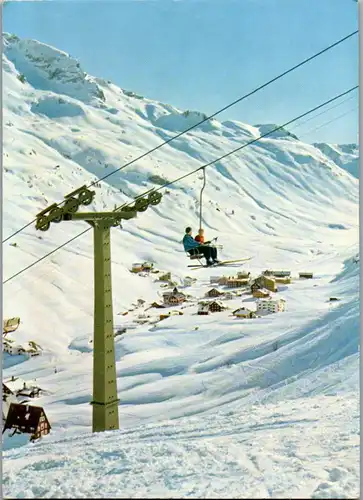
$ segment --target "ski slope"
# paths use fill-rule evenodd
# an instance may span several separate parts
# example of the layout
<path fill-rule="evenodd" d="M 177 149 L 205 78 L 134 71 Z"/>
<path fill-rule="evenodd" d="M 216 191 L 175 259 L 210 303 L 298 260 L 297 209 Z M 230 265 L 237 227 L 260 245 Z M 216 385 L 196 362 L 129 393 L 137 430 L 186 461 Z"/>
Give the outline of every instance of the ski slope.
<path fill-rule="evenodd" d="M 201 181 L 195 174 L 163 190 L 163 202 L 112 230 L 113 298 L 115 327 L 126 327 L 126 334 L 115 338 L 120 430 L 96 435 L 91 434 L 93 291 L 93 240 L 91 231 L 4 284 L 4 317 L 21 316 L 21 326 L 11 337 L 21 344 L 33 340 L 44 349 L 41 356 L 25 360 L 23 356 L 4 356 L 4 379 L 14 376 L 36 381 L 47 393 L 32 402 L 44 407 L 53 430 L 37 444 L 28 445 L 7 436 L 4 440 L 3 494 L 12 498 L 126 497 L 267 497 L 351 498 L 358 495 L 358 414 L 359 313 L 358 204 L 358 146 L 350 145 L 306 144 L 287 131 L 279 131 L 208 168 L 202 221 L 208 239 L 218 235 L 222 259 L 254 257 L 242 266 L 191 271 L 181 244 L 185 225 L 197 232 Z M 204 118 L 202 113 L 185 111 L 146 98 L 84 73 L 80 62 L 54 47 L 4 34 L 4 198 L 3 239 L 33 219 L 37 213 L 81 185 L 97 180 Z M 144 191 L 187 173 L 274 128 L 272 124 L 251 125 L 213 119 L 113 175 L 96 187 L 95 201 L 87 210 L 110 210 Z M 287 300 L 285 312 L 248 321 L 230 316 L 239 306 L 256 307 L 250 295 L 227 300 L 228 310 L 206 316 L 197 316 L 197 303 L 210 288 L 210 275 L 235 273 L 243 267 L 255 276 L 265 269 L 289 269 L 295 278 L 301 270 L 314 272 L 314 280 L 294 279 L 291 285 L 280 285 L 278 295 Z M 82 222 L 62 222 L 41 233 L 32 225 L 3 244 L 4 281 L 87 228 Z M 133 262 L 150 260 L 159 271 L 170 271 L 178 284 L 189 274 L 198 280 L 183 291 L 191 296 L 190 302 L 176 308 L 184 314 L 156 322 L 161 310 L 149 308 L 150 322 L 139 326 L 135 320 L 163 291 L 154 274 L 145 276 L 129 273 Z M 136 307 L 137 299 L 144 299 L 144 306 Z"/>

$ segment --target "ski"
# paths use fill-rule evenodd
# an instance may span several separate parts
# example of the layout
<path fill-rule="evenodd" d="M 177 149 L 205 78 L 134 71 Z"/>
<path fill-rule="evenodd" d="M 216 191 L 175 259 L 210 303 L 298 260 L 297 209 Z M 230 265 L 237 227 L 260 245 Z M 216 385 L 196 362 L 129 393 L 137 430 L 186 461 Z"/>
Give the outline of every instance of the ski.
<path fill-rule="evenodd" d="M 219 262 L 218 264 L 214 264 L 210 266 L 204 265 L 188 265 L 189 268 L 193 268 L 191 269 L 194 270 L 201 268 L 209 268 L 222 267 L 226 265 L 235 263 L 244 262 L 252 259 L 252 257 L 247 257 L 247 258 L 232 260 L 228 260 Z"/>

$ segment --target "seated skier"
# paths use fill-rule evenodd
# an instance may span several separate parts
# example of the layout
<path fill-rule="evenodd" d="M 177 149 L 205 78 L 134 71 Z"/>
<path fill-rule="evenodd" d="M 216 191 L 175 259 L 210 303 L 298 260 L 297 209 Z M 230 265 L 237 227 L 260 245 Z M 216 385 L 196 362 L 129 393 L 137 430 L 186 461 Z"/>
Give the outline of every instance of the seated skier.
<path fill-rule="evenodd" d="M 208 242 L 205 242 L 204 233 L 204 229 L 200 228 L 197 235 L 196 235 L 194 239 L 201 244 L 208 244 Z"/>
<path fill-rule="evenodd" d="M 207 266 L 212 266 L 210 265 L 216 264 L 220 262 L 217 258 L 217 249 L 213 247 L 210 247 L 205 244 L 201 244 L 193 239 L 192 234 L 192 230 L 189 226 L 185 230 L 185 234 L 183 238 L 183 244 L 185 251 L 192 255 L 199 254 L 203 254 L 203 255 L 207 262 Z"/>
<path fill-rule="evenodd" d="M 205 241 L 204 233 L 204 229 L 200 228 L 198 231 L 198 233 L 195 237 L 194 239 L 201 244 L 206 245 L 208 245 L 212 242 L 210 241 Z M 217 240 L 217 238 L 214 239 Z"/>

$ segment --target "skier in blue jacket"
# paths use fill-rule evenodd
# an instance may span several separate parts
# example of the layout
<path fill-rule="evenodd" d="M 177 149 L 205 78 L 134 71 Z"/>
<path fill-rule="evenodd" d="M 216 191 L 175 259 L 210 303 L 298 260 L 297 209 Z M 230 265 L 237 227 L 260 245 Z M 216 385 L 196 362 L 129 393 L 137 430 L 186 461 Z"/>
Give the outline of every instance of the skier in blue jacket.
<path fill-rule="evenodd" d="M 207 262 L 207 265 L 209 266 L 221 262 L 217 258 L 217 248 L 208 246 L 205 244 L 201 244 L 194 240 L 192 233 L 192 228 L 188 226 L 185 230 L 185 234 L 183 238 L 183 243 L 185 251 L 191 255 L 198 254 L 203 254 Z"/>

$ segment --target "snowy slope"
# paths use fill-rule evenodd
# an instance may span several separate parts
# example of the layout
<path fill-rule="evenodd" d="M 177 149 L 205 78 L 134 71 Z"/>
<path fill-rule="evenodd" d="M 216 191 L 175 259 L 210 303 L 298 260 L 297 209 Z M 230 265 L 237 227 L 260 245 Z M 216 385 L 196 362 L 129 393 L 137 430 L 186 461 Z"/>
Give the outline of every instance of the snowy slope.
<path fill-rule="evenodd" d="M 56 443 L 45 442 L 40 446 L 36 445 L 25 457 L 22 449 L 16 449 L 6 453 L 4 491 L 12 494 L 12 498 L 72 498 L 309 498 L 357 498 L 359 477 L 358 473 L 359 433 L 359 411 L 349 395 L 337 398 L 317 397 L 265 406 L 254 406 L 236 413 L 217 413 L 199 418 L 186 418 L 178 421 L 149 425 L 134 429 L 107 433 L 84 438 L 65 438 Z"/>
<path fill-rule="evenodd" d="M 244 496 L 293 494 L 299 496 L 358 495 L 357 455 L 359 264 L 354 258 L 358 250 L 358 174 L 347 165 L 358 160 L 358 147 L 305 144 L 289 132 L 281 131 L 206 169 L 208 181 L 204 194 L 204 225 L 208 238 L 218 234 L 223 258 L 254 257 L 244 267 L 254 275 L 267 268 L 290 269 L 295 277 L 299 271 L 314 271 L 314 280 L 298 281 L 280 288 L 279 294 L 287 300 L 287 312 L 246 322 L 232 318 L 230 313 L 243 303 L 255 307 L 249 296 L 228 301 L 229 310 L 206 317 L 196 315 L 196 302 L 209 288 L 210 270 L 192 271 L 199 281 L 186 291 L 196 299 L 179 315 L 159 323 L 142 325 L 115 339 L 121 430 L 108 436 L 90 436 L 92 375 L 93 254 L 92 233 L 88 233 L 4 285 L 4 317 L 20 316 L 22 324 L 13 337 L 19 344 L 33 339 L 43 347 L 43 355 L 23 362 L 23 357 L 4 357 L 4 378 L 16 375 L 28 380 L 35 378 L 48 393 L 35 402 L 46 409 L 53 431 L 41 444 L 5 452 L 4 493 L 13 497 L 67 496 L 74 486 L 70 479 L 55 483 L 55 477 L 100 466 L 116 476 L 101 493 L 99 480 L 86 482 L 72 496 L 113 496 L 116 488 L 127 496 L 242 495 L 230 478 L 249 470 L 251 481 L 242 485 Z M 4 35 L 4 238 L 28 222 L 41 210 L 79 186 L 102 177 L 202 119 L 204 114 L 179 110 L 170 105 L 155 102 L 84 73 L 79 62 L 58 49 L 37 42 Z M 129 327 L 142 308 L 121 316 L 139 297 L 149 303 L 159 299 L 162 289 L 153 276 L 143 277 L 129 273 L 131 263 L 150 259 L 159 270 L 171 271 L 177 282 L 190 273 L 181 242 L 185 225 L 198 228 L 199 194 L 202 182 L 195 174 L 165 190 L 162 203 L 112 231 L 114 315 L 116 325 Z M 181 176 L 274 128 L 270 124 L 252 126 L 234 121 L 221 122 L 215 119 L 202 125 L 102 182 L 90 210 L 109 210 L 162 182 Z M 85 223 L 62 223 L 41 234 L 31 226 L 4 244 L 4 280 L 85 229 Z M 158 458 L 142 481 L 130 482 L 122 469 L 134 475 L 150 455 Z M 296 459 L 302 466 L 303 474 L 294 480 L 295 464 L 275 483 L 297 446 L 304 447 Z M 163 462 L 172 450 L 181 457 L 170 476 L 165 472 Z M 77 435 L 81 434 L 67 462 L 60 458 L 44 466 L 48 456 L 65 456 Z M 315 420 L 315 463 L 311 458 L 313 442 L 301 442 L 311 430 L 311 422 Z M 125 433 L 138 443 L 135 453 L 121 467 L 119 457 L 129 456 L 134 445 L 125 444 Z M 210 462 L 216 463 L 215 478 L 199 483 Z M 287 420 L 282 431 L 270 421 L 275 412 Z M 293 413 L 298 407 L 304 431 L 295 432 Z M 33 485 L 23 468 L 29 459 L 36 478 Z M 227 462 L 219 457 L 236 446 L 240 451 Z M 168 425 L 164 444 L 157 444 L 161 426 Z M 151 440 L 145 449 L 141 429 L 150 429 Z M 251 454 L 243 436 L 246 432 L 256 443 Z M 192 475 L 187 472 L 201 456 L 206 457 Z M 190 445 L 185 445 L 191 425 L 196 427 Z M 339 455 L 339 464 L 329 470 L 328 463 Z M 345 444 L 332 443 L 339 431 Z M 152 308 L 147 312 L 156 318 L 160 311 Z M 214 436 L 205 441 L 202 428 Z M 16 445 L 9 438 L 4 445 L 9 449 Z M 194 457 L 186 468 L 188 449 Z M 334 418 L 326 414 L 327 405 L 334 411 Z M 304 491 L 298 487 L 310 475 Z M 147 488 L 144 481 L 151 481 L 156 487 Z M 239 268 L 227 269 L 233 276 Z M 264 429 L 263 420 L 272 423 Z"/>

